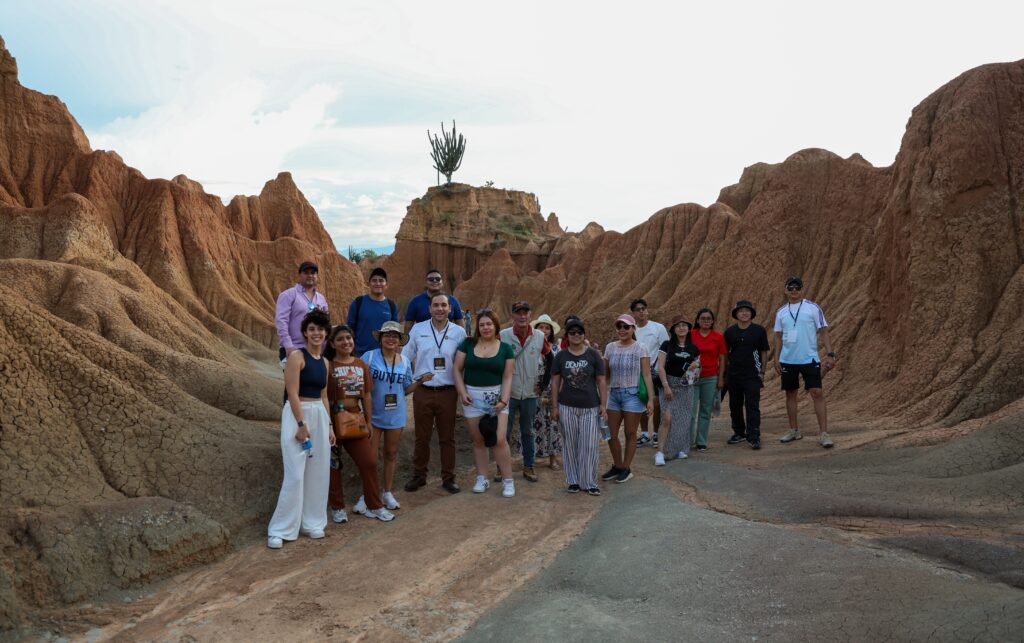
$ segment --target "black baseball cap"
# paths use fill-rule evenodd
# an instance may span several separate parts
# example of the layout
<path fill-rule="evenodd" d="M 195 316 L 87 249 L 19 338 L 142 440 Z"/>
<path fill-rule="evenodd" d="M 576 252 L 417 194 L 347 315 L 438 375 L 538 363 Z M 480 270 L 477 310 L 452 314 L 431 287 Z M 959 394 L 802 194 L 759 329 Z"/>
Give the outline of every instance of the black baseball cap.
<path fill-rule="evenodd" d="M 573 328 L 577 328 L 585 334 L 585 330 L 584 325 L 582 320 L 578 318 L 571 318 L 566 322 L 565 327 L 566 333 Z"/>
<path fill-rule="evenodd" d="M 524 300 L 520 300 L 513 303 L 511 307 L 511 312 L 515 313 L 521 310 L 531 310 L 531 306 L 528 302 Z"/>
<path fill-rule="evenodd" d="M 374 277 L 381 276 L 385 281 L 389 280 L 386 272 L 383 268 L 379 267 L 375 267 L 370 274 L 369 279 L 373 279 Z"/>
<path fill-rule="evenodd" d="M 803 282 L 801 278 L 797 276 L 791 276 L 786 279 L 785 283 L 785 287 L 790 287 L 788 286 L 794 285 L 800 288 L 804 287 L 803 286 Z"/>
<path fill-rule="evenodd" d="M 305 261 L 300 264 L 298 271 L 300 274 L 308 269 L 312 269 L 314 272 L 318 272 L 318 267 L 316 263 L 309 261 Z"/>

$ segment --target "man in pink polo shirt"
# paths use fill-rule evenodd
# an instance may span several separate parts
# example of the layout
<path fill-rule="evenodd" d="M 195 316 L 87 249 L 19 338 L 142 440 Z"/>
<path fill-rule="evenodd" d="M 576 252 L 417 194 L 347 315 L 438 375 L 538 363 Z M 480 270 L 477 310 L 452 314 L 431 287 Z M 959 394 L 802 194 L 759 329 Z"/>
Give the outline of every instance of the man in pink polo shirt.
<path fill-rule="evenodd" d="M 326 298 L 315 289 L 318 282 L 318 265 L 310 261 L 304 261 L 299 267 L 299 279 L 296 285 L 285 290 L 278 296 L 275 315 L 275 322 L 280 341 L 279 356 L 283 370 L 288 354 L 305 347 L 305 340 L 301 332 L 301 323 L 306 314 L 316 308 L 329 312 Z"/>

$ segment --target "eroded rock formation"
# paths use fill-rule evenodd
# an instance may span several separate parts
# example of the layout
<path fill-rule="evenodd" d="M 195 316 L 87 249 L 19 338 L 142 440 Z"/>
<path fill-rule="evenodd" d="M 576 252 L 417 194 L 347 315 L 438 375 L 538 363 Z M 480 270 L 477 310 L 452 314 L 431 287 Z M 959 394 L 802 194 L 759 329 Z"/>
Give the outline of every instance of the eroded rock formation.
<path fill-rule="evenodd" d="M 309 258 L 319 262 L 324 289 L 338 316 L 362 283 L 358 268 L 338 255 L 319 219 L 286 172 L 269 182 L 258 197 L 236 197 L 227 207 L 188 178 L 148 179 L 112 152 L 93 151 L 78 124 L 59 100 L 20 86 L 15 61 L 0 41 L 0 388 L 0 625 L 19 618 L 27 608 L 38 609 L 154 579 L 223 554 L 241 528 L 264 519 L 274 500 L 280 467 L 276 433 L 242 418 L 273 420 L 280 415 L 280 383 L 275 383 L 270 347 L 277 346 L 272 317 L 276 293 L 294 282 L 298 262 Z"/>

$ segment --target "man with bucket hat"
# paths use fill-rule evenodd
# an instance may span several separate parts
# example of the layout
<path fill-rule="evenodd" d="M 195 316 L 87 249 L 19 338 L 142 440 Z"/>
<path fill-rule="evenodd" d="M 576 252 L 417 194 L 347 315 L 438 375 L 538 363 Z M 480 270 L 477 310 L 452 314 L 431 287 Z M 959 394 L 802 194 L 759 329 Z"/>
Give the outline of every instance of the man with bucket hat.
<path fill-rule="evenodd" d="M 731 316 L 738 321 L 724 331 L 727 353 L 727 366 L 726 377 L 732 428 L 734 433 L 726 443 L 732 445 L 747 441 L 753 450 L 760 449 L 760 391 L 763 386 L 763 379 L 767 353 L 770 349 L 766 328 L 751 321 L 756 317 L 756 310 L 751 301 L 743 299 L 738 301 L 732 310 Z"/>

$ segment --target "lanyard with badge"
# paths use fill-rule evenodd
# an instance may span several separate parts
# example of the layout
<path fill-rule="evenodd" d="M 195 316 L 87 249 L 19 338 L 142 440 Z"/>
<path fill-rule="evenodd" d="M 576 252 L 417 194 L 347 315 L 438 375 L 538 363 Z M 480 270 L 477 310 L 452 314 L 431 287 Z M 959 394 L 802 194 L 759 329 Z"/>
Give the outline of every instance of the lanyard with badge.
<path fill-rule="evenodd" d="M 384 363 L 385 371 L 388 383 L 388 392 L 384 396 L 384 410 L 389 411 L 398 409 L 398 395 L 392 392 L 395 381 L 395 368 L 398 357 L 397 352 L 392 360 L 390 370 L 387 369 L 388 364 L 382 353 L 381 358 Z"/>
<path fill-rule="evenodd" d="M 797 342 L 798 321 L 802 306 L 805 300 L 802 299 L 795 314 L 792 311 L 791 304 L 787 303 L 787 311 L 793 322 L 793 329 L 784 329 L 783 336 L 783 345 L 795 345 Z"/>
<path fill-rule="evenodd" d="M 450 322 L 446 322 L 445 330 L 440 340 L 437 339 L 437 335 L 431 321 L 430 326 L 434 342 L 440 354 L 442 349 L 442 345 L 446 338 L 450 327 Z M 434 357 L 433 364 L 433 371 L 444 371 L 446 368 L 446 358 L 443 356 Z"/>

